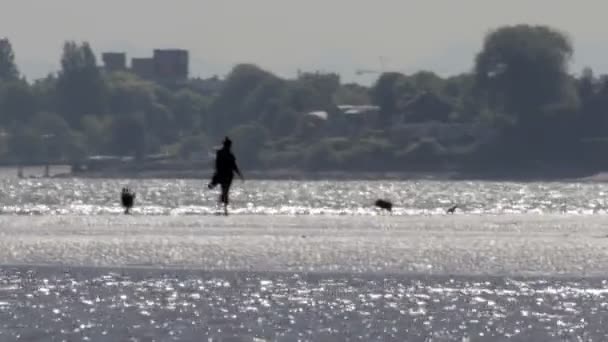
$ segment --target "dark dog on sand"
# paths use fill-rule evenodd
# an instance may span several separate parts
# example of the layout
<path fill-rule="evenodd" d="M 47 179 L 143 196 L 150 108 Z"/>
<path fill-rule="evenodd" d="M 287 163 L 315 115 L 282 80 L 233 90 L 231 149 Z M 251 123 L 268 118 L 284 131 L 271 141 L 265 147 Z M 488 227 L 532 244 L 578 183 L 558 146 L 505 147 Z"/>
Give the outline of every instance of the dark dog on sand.
<path fill-rule="evenodd" d="M 375 206 L 376 206 L 387 211 L 392 212 L 392 209 L 393 205 L 390 201 L 379 199 L 377 201 L 376 199 Z"/>
<path fill-rule="evenodd" d="M 453 206 L 446 210 L 446 213 L 450 214 L 454 214 L 454 213 L 458 206 L 456 205 Z"/>
<path fill-rule="evenodd" d="M 126 187 L 122 189 L 121 196 L 121 203 L 122 205 L 125 209 L 125 214 L 129 214 L 129 210 L 134 206 L 135 193 L 130 190 L 130 189 Z"/>

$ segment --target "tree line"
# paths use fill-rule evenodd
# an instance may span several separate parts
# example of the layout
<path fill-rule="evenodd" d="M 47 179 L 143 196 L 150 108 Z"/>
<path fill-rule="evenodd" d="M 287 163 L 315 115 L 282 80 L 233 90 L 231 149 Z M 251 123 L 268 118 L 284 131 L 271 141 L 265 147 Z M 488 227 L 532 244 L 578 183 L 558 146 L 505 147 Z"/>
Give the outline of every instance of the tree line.
<path fill-rule="evenodd" d="M 140 160 L 157 153 L 184 160 L 203 157 L 225 134 L 232 137 L 240 163 L 249 168 L 298 168 L 316 170 L 352 170 L 381 171 L 471 165 L 500 167 L 541 162 L 557 165 L 581 164 L 605 167 L 604 148 L 608 140 L 605 133 L 608 123 L 608 75 L 595 75 L 589 67 L 580 75 L 573 75 L 568 69 L 574 52 L 567 35 L 553 28 L 544 26 L 517 25 L 498 28 L 486 35 L 471 71 L 448 77 L 441 77 L 428 70 L 407 75 L 395 72 L 382 73 L 371 87 L 341 82 L 339 75 L 332 73 L 303 73 L 294 78 L 282 78 L 253 64 L 237 64 L 223 80 L 213 80 L 218 87 L 207 87 L 211 80 L 191 79 L 183 82 L 163 83 L 142 79 L 127 71 L 107 72 L 100 68 L 92 48 L 87 42 L 66 42 L 62 48 L 60 70 L 30 83 L 20 74 L 9 39 L 0 39 L 0 161 L 17 163 L 48 158 L 55 160 L 78 161 L 92 155 L 128 155 Z M 348 113 L 342 105 L 373 109 Z"/>

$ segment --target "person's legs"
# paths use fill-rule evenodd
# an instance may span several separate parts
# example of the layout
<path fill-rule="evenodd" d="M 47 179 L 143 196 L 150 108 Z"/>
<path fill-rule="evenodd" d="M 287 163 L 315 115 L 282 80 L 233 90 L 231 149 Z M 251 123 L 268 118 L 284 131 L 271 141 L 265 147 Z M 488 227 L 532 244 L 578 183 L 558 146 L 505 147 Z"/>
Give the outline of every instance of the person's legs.
<path fill-rule="evenodd" d="M 218 183 L 218 178 L 217 174 L 214 174 L 212 177 L 211 181 L 208 183 L 208 187 L 209 189 L 213 189 Z"/>
<path fill-rule="evenodd" d="M 228 215 L 227 207 L 229 203 L 229 192 L 231 184 L 231 182 L 224 182 L 226 183 L 221 183 L 221 189 L 220 202 L 223 203 L 224 207 L 225 215 Z"/>

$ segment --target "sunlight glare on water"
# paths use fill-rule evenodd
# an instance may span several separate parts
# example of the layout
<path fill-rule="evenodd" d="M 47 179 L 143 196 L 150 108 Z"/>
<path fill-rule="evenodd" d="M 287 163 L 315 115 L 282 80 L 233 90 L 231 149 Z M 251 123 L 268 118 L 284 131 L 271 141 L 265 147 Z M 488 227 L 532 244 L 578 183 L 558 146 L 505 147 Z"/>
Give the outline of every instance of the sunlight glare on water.
<path fill-rule="evenodd" d="M 608 230 L 605 224 L 607 184 L 408 181 L 348 182 L 255 181 L 235 182 L 230 217 L 215 216 L 218 192 L 207 190 L 204 181 L 170 180 L 0 179 L 0 301 L 0 341 L 75 340 L 104 341 L 325 341 L 605 341 L 608 337 L 603 318 L 608 314 Z M 118 199 L 121 187 L 130 186 L 137 194 L 133 215 L 123 215 Z M 394 201 L 394 211 L 391 216 L 372 207 L 377 197 Z M 445 215 L 445 209 L 454 204 L 460 205 L 455 215 Z"/>
<path fill-rule="evenodd" d="M 373 202 L 380 197 L 394 202 L 394 215 L 430 215 L 443 214 L 446 208 L 457 203 L 462 213 L 479 214 L 565 213 L 570 214 L 606 214 L 608 207 L 606 196 L 608 184 L 594 183 L 529 183 L 418 181 L 250 181 L 243 183 L 235 181 L 231 198 L 232 213 L 254 215 L 378 215 L 378 210 L 373 207 Z M 206 189 L 204 180 L 164 180 L 156 179 L 144 180 L 22 179 L 0 179 L 0 194 L 1 212 L 9 214 L 69 214 L 82 215 L 115 214 L 121 212 L 118 201 L 118 192 L 122 186 L 130 186 L 137 194 L 135 213 L 150 215 L 208 215 L 216 212 L 218 192 Z"/>

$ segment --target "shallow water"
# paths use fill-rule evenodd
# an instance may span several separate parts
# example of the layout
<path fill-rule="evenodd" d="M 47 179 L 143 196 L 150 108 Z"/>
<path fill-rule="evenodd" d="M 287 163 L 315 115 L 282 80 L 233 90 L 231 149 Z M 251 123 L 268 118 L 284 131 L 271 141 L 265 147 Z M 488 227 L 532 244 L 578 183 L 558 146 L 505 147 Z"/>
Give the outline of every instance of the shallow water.
<path fill-rule="evenodd" d="M 605 341 L 608 304 L 608 230 L 605 226 L 608 185 L 567 183 L 422 182 L 236 182 L 231 217 L 214 216 L 217 192 L 204 189 L 204 181 L 0 179 L 0 279 L 0 341 L 344 341 Z M 134 215 L 122 215 L 117 196 L 122 186 L 131 186 L 138 194 Z M 392 216 L 379 212 L 370 205 L 378 197 L 392 199 L 396 206 Z M 462 205 L 455 215 L 445 215 L 444 209 L 453 203 Z"/>
<path fill-rule="evenodd" d="M 0 271 L 0 340 L 49 340 L 142 341 L 454 341 L 504 340 L 521 341 L 605 341 L 608 336 L 605 326 L 608 309 L 608 282 L 596 279 L 567 279 L 555 280 L 502 278 L 345 275 L 341 274 L 284 274 L 130 270 L 35 268 L 8 268 Z"/>
<path fill-rule="evenodd" d="M 415 215 L 444 214 L 446 208 L 454 204 L 460 204 L 459 212 L 479 214 L 556 213 L 581 214 L 605 214 L 608 209 L 608 183 L 515 183 L 501 182 L 395 181 L 308 181 L 235 181 L 231 198 L 234 214 L 295 215 L 375 215 L 379 212 L 372 205 L 377 198 L 385 198 L 395 202 L 394 215 Z M 118 200 L 120 188 L 128 185 L 137 193 L 135 213 L 151 215 L 215 214 L 218 190 L 207 190 L 205 180 L 166 180 L 26 179 L 0 178 L 0 213 L 53 215 L 60 214 L 85 215 L 114 214 L 121 212 Z"/>

